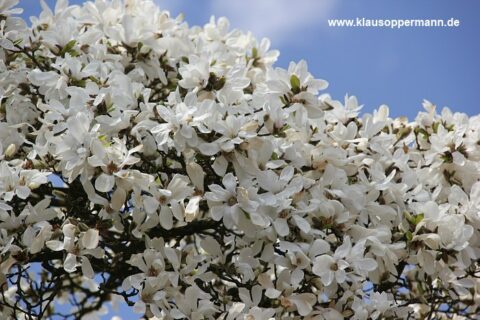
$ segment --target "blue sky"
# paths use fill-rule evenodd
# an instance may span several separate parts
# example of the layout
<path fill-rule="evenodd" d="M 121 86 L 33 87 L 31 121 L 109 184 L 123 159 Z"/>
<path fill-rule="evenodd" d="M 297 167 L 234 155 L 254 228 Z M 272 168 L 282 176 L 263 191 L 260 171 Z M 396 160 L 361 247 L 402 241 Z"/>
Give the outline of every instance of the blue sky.
<path fill-rule="evenodd" d="M 361 1 L 325 0 L 156 0 L 160 7 L 170 10 L 173 15 L 184 13 L 186 21 L 191 25 L 202 25 L 208 21 L 211 15 L 228 17 L 233 27 L 252 31 L 258 38 L 265 36 L 271 38 L 273 48 L 281 50 L 278 66 L 286 67 L 290 61 L 307 60 L 312 75 L 329 81 L 330 87 L 326 90 L 337 99 L 342 99 L 345 94 L 356 95 L 367 113 L 384 104 L 390 106 L 391 116 L 407 116 L 412 120 L 421 108 L 422 99 L 428 99 L 439 107 L 448 106 L 453 110 L 473 115 L 480 113 L 480 105 L 477 101 L 477 95 L 480 91 L 480 66 L 478 33 L 480 29 L 480 1 L 423 0 L 419 1 L 365 0 Z M 327 19 L 348 19 L 357 17 L 376 19 L 444 19 L 455 18 L 461 20 L 458 28 L 406 28 L 401 29 L 375 28 L 328 28 Z M 39 0 L 20 0 L 20 6 L 25 9 L 24 17 L 38 14 L 40 10 Z M 129 314 L 122 310 L 123 319 L 137 319 Z M 75 0 L 71 4 L 79 4 L 85 1 Z M 49 5 L 54 5 L 55 0 L 48 0 Z"/>

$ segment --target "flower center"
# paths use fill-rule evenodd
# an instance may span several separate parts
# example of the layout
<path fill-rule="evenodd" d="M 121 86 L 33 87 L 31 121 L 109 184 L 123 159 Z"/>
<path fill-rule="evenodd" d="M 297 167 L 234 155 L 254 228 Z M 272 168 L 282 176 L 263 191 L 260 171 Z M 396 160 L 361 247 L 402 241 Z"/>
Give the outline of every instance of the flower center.
<path fill-rule="evenodd" d="M 229 206 L 233 206 L 233 205 L 237 204 L 237 200 L 236 198 L 232 196 L 232 197 L 229 198 L 227 202 Z"/>
<path fill-rule="evenodd" d="M 334 263 L 330 266 L 330 270 L 333 271 L 338 271 L 339 269 L 337 263 Z"/>
<path fill-rule="evenodd" d="M 149 275 L 147 276 L 154 277 L 158 276 L 159 272 L 159 271 L 152 266 L 149 269 L 147 274 Z"/>
<path fill-rule="evenodd" d="M 163 195 L 159 197 L 159 201 L 161 205 L 165 205 L 167 202 L 168 198 L 164 195 Z"/>

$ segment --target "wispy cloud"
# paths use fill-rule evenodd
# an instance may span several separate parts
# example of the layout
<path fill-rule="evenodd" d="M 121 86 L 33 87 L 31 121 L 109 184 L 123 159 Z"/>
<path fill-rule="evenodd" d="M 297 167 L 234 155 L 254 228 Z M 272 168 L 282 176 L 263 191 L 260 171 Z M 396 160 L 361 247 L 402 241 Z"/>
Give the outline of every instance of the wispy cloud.
<path fill-rule="evenodd" d="M 277 44 L 287 41 L 291 41 L 294 36 L 301 37 L 301 31 L 308 27 L 326 24 L 325 19 L 330 16 L 335 8 L 335 2 L 330 0 L 315 1 L 309 0 L 248 0 L 236 1 L 212 0 L 212 11 L 227 16 L 231 21 L 233 26 L 246 30 L 251 30 L 256 36 L 266 36 L 270 38 Z"/>
<path fill-rule="evenodd" d="M 176 13 L 184 11 L 184 7 L 186 7 L 187 3 L 182 1 L 176 0 L 154 0 L 155 3 L 163 10 L 167 10 L 171 12 L 172 13 Z"/>
<path fill-rule="evenodd" d="M 285 44 L 287 41 L 291 44 L 293 38 L 301 38 L 302 31 L 308 28 L 326 25 L 326 19 L 331 16 L 338 2 L 334 0 L 222 0 L 212 0 L 208 1 L 202 1 L 201 10 L 204 10 L 203 14 L 214 15 L 217 17 L 224 16 L 230 20 L 233 27 L 252 32 L 256 37 L 267 37 L 271 39 L 275 45 Z M 163 7 L 173 12 L 183 11 L 181 7 L 193 4 L 188 1 L 179 1 L 157 0 Z"/>

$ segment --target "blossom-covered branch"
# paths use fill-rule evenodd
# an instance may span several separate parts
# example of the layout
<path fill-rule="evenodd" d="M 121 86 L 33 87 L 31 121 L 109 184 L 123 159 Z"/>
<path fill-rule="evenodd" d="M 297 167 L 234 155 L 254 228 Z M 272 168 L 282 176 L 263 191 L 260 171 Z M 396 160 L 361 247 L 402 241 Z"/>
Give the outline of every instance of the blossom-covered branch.
<path fill-rule="evenodd" d="M 43 12 L 28 25 L 18 15 L 17 0 L 0 0 L 0 319 L 96 319 L 107 312 L 107 305 L 123 303 L 147 319 L 477 319 L 480 312 L 480 118 L 438 109 L 426 100 L 416 119 L 390 118 L 388 107 L 383 105 L 372 114 L 362 114 L 356 98 L 348 95 L 340 102 L 324 92 L 329 83 L 312 77 L 305 61 L 290 64 L 287 70 L 273 66 L 279 54 L 266 38 L 258 42 L 251 34 L 229 29 L 227 18 L 213 19 L 203 27 L 189 27 L 180 16 L 175 18 L 149 0 L 97 1 L 75 6 L 59 0 L 53 11 L 42 2 Z"/>

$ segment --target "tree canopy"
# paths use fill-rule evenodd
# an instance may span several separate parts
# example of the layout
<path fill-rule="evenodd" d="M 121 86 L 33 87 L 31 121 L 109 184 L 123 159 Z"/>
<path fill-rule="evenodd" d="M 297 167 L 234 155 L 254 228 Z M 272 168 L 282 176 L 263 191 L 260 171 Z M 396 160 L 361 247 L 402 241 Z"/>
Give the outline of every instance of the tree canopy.
<path fill-rule="evenodd" d="M 269 39 L 256 40 L 250 33 L 230 29 L 227 18 L 213 19 L 203 27 L 189 27 L 181 17 L 172 17 L 149 0 L 97 1 L 75 6 L 59 0 L 53 11 L 42 2 L 43 12 L 28 24 L 19 17 L 18 0 L 0 0 L 0 319 L 99 319 L 109 303 L 123 303 L 147 319 L 448 319 L 478 319 L 480 300 L 480 117 L 440 110 L 426 100 L 416 119 L 390 118 L 388 107 L 382 104 L 373 114 L 363 114 L 355 96 L 347 96 L 339 102 L 326 93 L 328 83 L 310 75 L 305 61 L 290 64 L 287 70 L 274 66 L 279 53 L 270 49 Z"/>

